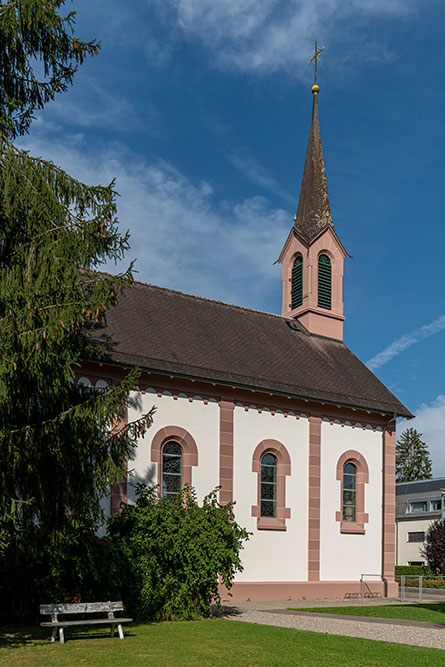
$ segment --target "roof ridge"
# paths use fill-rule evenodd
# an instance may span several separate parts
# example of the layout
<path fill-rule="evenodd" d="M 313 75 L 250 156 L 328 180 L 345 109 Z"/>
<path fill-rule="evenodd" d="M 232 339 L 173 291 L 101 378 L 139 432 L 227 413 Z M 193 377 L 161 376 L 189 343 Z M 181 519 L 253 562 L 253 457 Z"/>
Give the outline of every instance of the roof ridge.
<path fill-rule="evenodd" d="M 420 480 L 416 480 L 401 482 L 396 482 L 396 487 L 397 485 L 408 484 L 412 484 L 430 482 L 445 480 L 445 477 L 432 477 L 434 478 Z"/>

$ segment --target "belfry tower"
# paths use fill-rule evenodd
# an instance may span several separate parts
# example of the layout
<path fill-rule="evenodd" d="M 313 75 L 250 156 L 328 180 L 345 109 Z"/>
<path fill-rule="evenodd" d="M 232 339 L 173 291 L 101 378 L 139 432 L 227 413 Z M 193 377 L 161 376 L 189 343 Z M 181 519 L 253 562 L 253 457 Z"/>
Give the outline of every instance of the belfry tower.
<path fill-rule="evenodd" d="M 313 99 L 312 118 L 305 163 L 297 211 L 292 228 L 278 260 L 282 266 L 282 280 L 283 288 L 282 315 L 298 319 L 311 333 L 343 340 L 343 301 L 342 290 L 344 257 L 348 256 L 336 233 L 331 215 L 321 140 L 318 113 L 318 99 L 319 87 L 315 84 L 312 88 Z"/>

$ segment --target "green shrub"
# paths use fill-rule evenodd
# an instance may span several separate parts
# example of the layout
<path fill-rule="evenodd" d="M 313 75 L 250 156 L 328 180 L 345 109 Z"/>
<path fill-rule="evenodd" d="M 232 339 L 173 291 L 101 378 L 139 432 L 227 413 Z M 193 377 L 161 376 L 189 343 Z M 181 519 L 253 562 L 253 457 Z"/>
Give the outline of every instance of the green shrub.
<path fill-rule="evenodd" d="M 395 568 L 395 576 L 399 576 L 404 575 L 408 576 L 411 575 L 419 575 L 421 576 L 426 574 L 430 571 L 427 567 L 420 565 L 410 565 L 406 566 L 396 565 Z"/>
<path fill-rule="evenodd" d="M 440 519 L 430 524 L 426 532 L 424 546 L 422 552 L 427 561 L 432 573 L 437 574 L 445 574 L 445 521 Z"/>
<path fill-rule="evenodd" d="M 132 581 L 124 596 L 129 612 L 140 618 L 158 620 L 181 620 L 210 615 L 212 601 L 220 605 L 219 585 L 223 584 L 230 590 L 235 573 L 243 569 L 239 554 L 249 534 L 235 522 L 232 504 L 220 505 L 217 500 L 217 489 L 205 497 L 201 506 L 197 504 L 195 491 L 187 487 L 174 498 L 157 499 L 157 488 L 147 488 L 140 484 L 136 488 L 136 504 L 124 506 L 122 513 L 111 518 L 107 530 L 114 540 L 118 540 L 132 569 Z"/>

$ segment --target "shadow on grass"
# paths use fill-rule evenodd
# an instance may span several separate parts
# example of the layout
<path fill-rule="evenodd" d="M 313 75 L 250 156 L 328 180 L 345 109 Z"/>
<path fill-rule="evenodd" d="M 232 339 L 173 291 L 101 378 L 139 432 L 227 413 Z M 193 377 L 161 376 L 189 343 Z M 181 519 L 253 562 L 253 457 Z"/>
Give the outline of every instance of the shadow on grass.
<path fill-rule="evenodd" d="M 51 629 L 45 628 L 3 628 L 0 628 L 0 649 L 5 648 L 11 648 L 28 647 L 42 643 L 50 643 Z M 90 630 L 84 629 L 75 629 L 65 628 L 64 633 L 65 637 L 65 641 L 72 641 L 88 639 L 94 639 L 98 640 L 111 639 L 114 641 L 120 641 L 116 629 L 114 638 L 112 638 L 109 630 L 103 629 L 94 629 Z M 124 628 L 124 638 L 129 638 L 137 636 L 131 626 L 127 625 Z M 143 625 L 149 625 L 148 622 Z"/>
<path fill-rule="evenodd" d="M 213 614 L 215 618 L 220 618 L 224 617 L 226 618 L 235 617 L 239 616 L 242 612 L 238 607 L 232 605 L 222 604 L 220 610 L 215 606 L 213 609 Z"/>

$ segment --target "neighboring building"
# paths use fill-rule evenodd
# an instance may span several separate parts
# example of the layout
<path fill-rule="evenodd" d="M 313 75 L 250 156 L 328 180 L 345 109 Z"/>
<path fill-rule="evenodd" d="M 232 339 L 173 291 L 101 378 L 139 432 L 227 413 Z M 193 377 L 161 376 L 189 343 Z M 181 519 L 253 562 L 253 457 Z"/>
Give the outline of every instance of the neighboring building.
<path fill-rule="evenodd" d="M 377 574 L 373 590 L 395 595 L 395 417 L 412 415 L 343 343 L 343 262 L 347 254 L 336 233 L 331 216 L 320 135 L 317 102 L 318 87 L 314 85 L 312 119 L 297 214 L 281 254 L 283 294 L 281 315 L 275 315 L 137 282 L 108 314 L 106 325 L 95 332 L 99 341 L 112 334 L 114 342 L 106 362 L 85 364 L 80 381 L 115 383 L 135 364 L 142 369 L 139 390 L 132 393 L 127 418 L 133 420 L 156 405 L 155 422 L 138 445 L 131 466 L 134 474 L 112 490 L 110 512 L 116 512 L 121 500 L 134 502 L 133 482 L 159 483 L 159 494 L 174 494 L 180 485 L 191 482 L 200 498 L 220 484 L 220 502 L 236 501 L 235 511 L 238 522 L 253 533 L 241 555 L 245 570 L 237 576 L 232 591 L 235 599 L 333 598 L 359 592 L 361 573 Z"/>
<path fill-rule="evenodd" d="M 397 544 L 396 565 L 425 565 L 425 559 L 421 552 L 424 542 L 425 534 L 431 523 L 441 518 L 442 508 L 442 490 L 445 494 L 445 478 L 433 478 L 435 479 L 396 483 L 396 540 Z"/>

